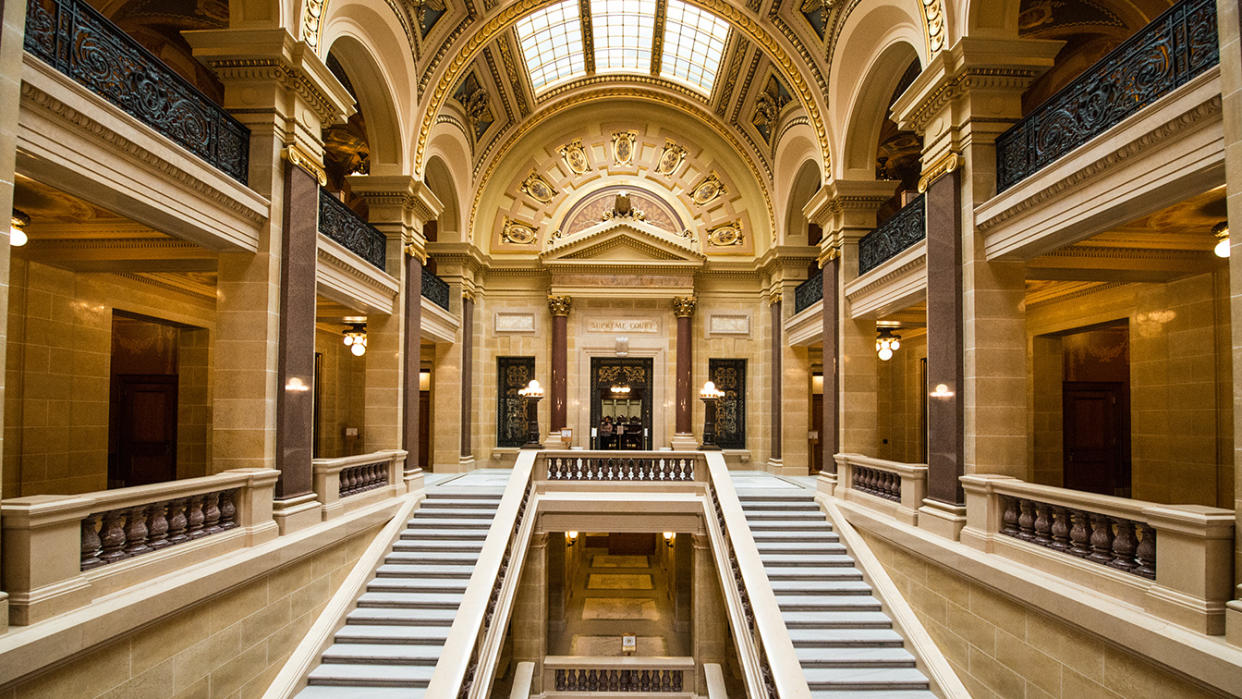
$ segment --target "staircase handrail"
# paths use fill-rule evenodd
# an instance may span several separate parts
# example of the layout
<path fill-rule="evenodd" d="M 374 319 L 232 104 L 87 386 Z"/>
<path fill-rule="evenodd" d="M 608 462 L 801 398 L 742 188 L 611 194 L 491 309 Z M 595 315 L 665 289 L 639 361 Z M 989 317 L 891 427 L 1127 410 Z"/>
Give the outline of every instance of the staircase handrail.
<path fill-rule="evenodd" d="M 487 697 L 509 614 L 512 608 L 533 525 L 536 504 L 532 492 L 532 474 L 538 450 L 524 449 L 520 451 L 442 650 L 441 655 L 425 692 L 428 697 L 471 699 Z"/>
<path fill-rule="evenodd" d="M 354 606 L 397 539 L 405 528 L 415 509 L 425 498 L 425 491 L 419 490 L 408 495 L 387 524 L 373 539 L 286 662 L 263 696 L 263 699 L 287 699 L 305 687 L 307 677 L 324 652 L 331 646 L 336 632 L 344 623 L 346 615 Z"/>
<path fill-rule="evenodd" d="M 752 699 L 809 699 L 811 693 L 771 585 L 768 579 L 721 452 L 703 452 L 711 486 L 704 516 L 729 612 L 729 618 L 746 678 L 748 696 Z M 735 563 L 751 609 L 745 610 L 732 577 Z M 725 530 L 720 530 L 715 509 L 718 505 Z M 747 610 L 753 618 L 753 628 L 747 625 Z M 727 555 L 730 546 L 733 553 L 733 561 Z"/>

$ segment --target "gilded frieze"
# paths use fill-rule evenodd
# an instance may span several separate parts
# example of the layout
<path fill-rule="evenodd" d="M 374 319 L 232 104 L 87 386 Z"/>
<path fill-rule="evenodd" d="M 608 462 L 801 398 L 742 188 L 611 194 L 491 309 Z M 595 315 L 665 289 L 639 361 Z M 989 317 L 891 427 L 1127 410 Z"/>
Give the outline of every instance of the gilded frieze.
<path fill-rule="evenodd" d="M 668 176 L 674 175 L 685 159 L 686 152 L 685 148 L 670 140 L 666 140 L 664 147 L 655 169 L 656 174 Z"/>
<path fill-rule="evenodd" d="M 637 137 L 637 132 L 632 130 L 616 132 L 612 134 L 612 142 L 614 162 L 617 165 L 632 165 L 635 147 L 635 140 Z"/>
<path fill-rule="evenodd" d="M 592 169 L 581 139 L 573 139 L 571 142 L 561 147 L 559 150 L 564 161 L 573 173 L 578 174 L 582 174 Z"/>

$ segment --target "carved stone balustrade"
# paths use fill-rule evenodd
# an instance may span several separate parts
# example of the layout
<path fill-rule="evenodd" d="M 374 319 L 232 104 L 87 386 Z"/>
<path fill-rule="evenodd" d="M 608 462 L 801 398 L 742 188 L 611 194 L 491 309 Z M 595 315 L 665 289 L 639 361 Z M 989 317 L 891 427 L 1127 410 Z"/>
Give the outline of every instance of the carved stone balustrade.
<path fill-rule="evenodd" d="M 332 519 L 350 510 L 404 493 L 406 488 L 403 472 L 407 452 L 403 450 L 386 450 L 356 456 L 328 459 L 316 459 L 312 461 L 316 496 L 322 506 L 323 520 Z"/>
<path fill-rule="evenodd" d="M 840 498 L 887 514 L 906 524 L 913 526 L 917 524 L 918 510 L 926 496 L 927 466 L 923 464 L 910 464 L 880 459 L 852 453 L 841 453 L 833 456 L 838 466 L 838 480 L 833 494 Z"/>
<path fill-rule="evenodd" d="M 683 482 L 696 480 L 695 466 L 697 458 L 694 454 L 650 452 L 629 455 L 611 451 L 607 452 L 576 452 L 565 455 L 551 455 L 546 458 L 546 479 L 553 481 L 618 481 Z"/>
<path fill-rule="evenodd" d="M 648 657 L 634 656 L 622 657 L 548 656 L 543 664 L 544 688 L 562 692 L 614 694 L 619 693 L 640 693 L 674 697 L 694 697 L 700 693 L 696 691 L 696 672 L 693 658 L 664 656 Z"/>
<path fill-rule="evenodd" d="M 994 553 L 1140 607 L 1158 617 L 1205 634 L 1223 635 L 1225 603 L 1232 597 L 1232 562 L 1235 518 L 1231 510 L 1195 505 L 1167 505 L 1033 484 L 1005 476 L 973 475 L 961 477 L 967 503 L 967 524 L 960 534 L 962 543 L 985 552 Z"/>
<path fill-rule="evenodd" d="M 88 604 L 93 600 L 225 553 L 264 542 L 277 536 L 277 526 L 272 517 L 272 502 L 278 471 L 270 469 L 235 469 L 211 476 L 74 495 L 37 495 L 0 501 L 0 515 L 4 536 L 2 552 L 5 590 L 10 594 L 10 622 L 17 625 L 29 624 Z"/>

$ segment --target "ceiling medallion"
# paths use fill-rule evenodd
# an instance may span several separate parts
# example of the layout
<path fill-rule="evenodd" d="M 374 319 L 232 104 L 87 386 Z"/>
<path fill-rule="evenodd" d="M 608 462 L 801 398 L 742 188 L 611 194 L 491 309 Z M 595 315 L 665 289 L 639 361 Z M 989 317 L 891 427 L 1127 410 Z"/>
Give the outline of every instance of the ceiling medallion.
<path fill-rule="evenodd" d="M 655 169 L 656 174 L 669 176 L 673 175 L 683 162 L 686 153 L 685 149 L 671 140 L 666 140 L 665 146 Z"/>
<path fill-rule="evenodd" d="M 548 181 L 543 178 L 540 174 L 532 170 L 528 176 L 522 183 L 520 187 L 521 191 L 530 196 L 537 201 L 544 204 L 549 203 L 557 192 Z"/>
<path fill-rule="evenodd" d="M 591 169 L 585 150 L 580 139 L 575 139 L 568 144 L 561 147 L 560 152 L 566 164 L 574 174 L 582 174 Z"/>
<path fill-rule="evenodd" d="M 707 232 L 707 240 L 710 245 L 716 247 L 726 247 L 739 246 L 743 244 L 743 238 L 740 221 L 734 221 L 710 228 Z"/>
<path fill-rule="evenodd" d="M 691 193 L 691 197 L 695 204 L 702 206 L 712 201 L 727 192 L 725 185 L 721 182 L 717 173 L 713 171 L 706 178 L 693 188 Z"/>
<path fill-rule="evenodd" d="M 612 138 L 614 160 L 617 165 L 628 165 L 632 164 L 637 131 L 621 131 L 613 133 Z"/>
<path fill-rule="evenodd" d="M 518 245 L 527 245 L 532 244 L 536 241 L 537 235 L 533 226 L 506 217 L 504 223 L 501 234 L 502 240 L 506 243 Z"/>

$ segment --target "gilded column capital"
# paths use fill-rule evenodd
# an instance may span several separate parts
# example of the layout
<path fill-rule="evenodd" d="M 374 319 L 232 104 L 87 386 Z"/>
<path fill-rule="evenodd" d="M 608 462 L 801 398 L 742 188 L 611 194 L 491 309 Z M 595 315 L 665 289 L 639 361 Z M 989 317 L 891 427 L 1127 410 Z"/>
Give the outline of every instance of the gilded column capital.
<path fill-rule="evenodd" d="M 568 316 L 572 306 L 572 298 L 569 296 L 559 296 L 550 294 L 547 299 L 549 310 L 553 316 Z"/>
<path fill-rule="evenodd" d="M 696 297 L 692 296 L 676 297 L 672 300 L 673 311 L 676 317 L 691 317 L 694 313 L 696 305 Z"/>

